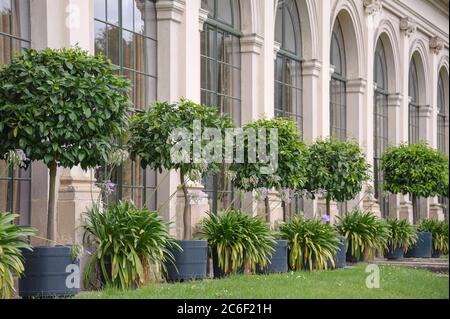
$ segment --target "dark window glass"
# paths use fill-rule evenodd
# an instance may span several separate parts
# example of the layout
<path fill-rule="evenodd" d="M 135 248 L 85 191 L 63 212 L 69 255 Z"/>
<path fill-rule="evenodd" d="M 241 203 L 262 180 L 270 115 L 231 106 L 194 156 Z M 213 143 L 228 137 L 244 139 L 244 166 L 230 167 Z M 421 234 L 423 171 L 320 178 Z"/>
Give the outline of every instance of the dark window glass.
<path fill-rule="evenodd" d="M 387 79 L 385 78 L 387 70 L 384 47 L 382 41 L 378 40 L 375 53 L 374 74 L 374 81 L 376 84 L 376 88 L 374 94 L 374 195 L 379 203 L 382 217 L 387 217 L 389 213 L 389 196 L 382 191 L 383 173 L 381 169 L 381 160 L 382 154 L 388 149 L 388 106 Z"/>
<path fill-rule="evenodd" d="M 20 54 L 23 49 L 30 47 L 30 12 L 29 1 L 17 0 L 0 0 L 0 65 L 10 63 L 15 54 Z M 26 170 L 15 168 L 16 169 L 8 168 L 5 161 L 0 161 L 0 212 L 14 212 L 20 214 L 20 224 L 30 224 L 31 194 L 31 167 Z"/>
<path fill-rule="evenodd" d="M 120 74 L 130 80 L 132 87 L 129 94 L 135 109 L 144 109 L 156 99 L 156 49 L 156 15 L 155 2 L 150 0 L 107 0 L 95 2 L 95 50 L 96 54 L 104 53 L 115 64 L 120 66 Z M 106 167 L 98 170 L 96 176 L 99 181 L 109 179 L 118 186 L 112 200 L 132 199 L 137 206 L 145 206 L 151 209 L 156 209 L 156 175 L 154 171 L 144 170 L 140 167 L 139 159 L 134 162 L 128 159 L 120 168 L 116 168 L 112 171 Z"/>
<path fill-rule="evenodd" d="M 241 126 L 241 85 L 240 24 L 239 1 L 216 1 L 202 1 L 202 8 L 209 10 L 209 19 L 205 24 L 201 36 L 201 103 L 215 106 L 223 113 L 229 113 L 237 126 Z M 209 196 L 211 210 L 215 212 L 230 207 L 240 207 L 240 200 L 237 191 L 233 189 L 231 181 L 227 178 L 226 167 L 222 167 L 222 171 L 214 176 L 207 176 L 203 181 L 205 191 Z"/>
<path fill-rule="evenodd" d="M 448 155 L 449 153 L 448 127 L 448 112 L 447 108 L 448 102 L 448 96 L 446 96 L 443 71 L 441 71 L 439 75 L 438 84 L 438 94 L 437 107 L 438 111 L 437 122 L 437 142 L 438 148 L 443 152 Z M 442 205 L 445 218 L 448 222 L 449 204 L 448 197 L 439 196 L 439 203 Z"/>

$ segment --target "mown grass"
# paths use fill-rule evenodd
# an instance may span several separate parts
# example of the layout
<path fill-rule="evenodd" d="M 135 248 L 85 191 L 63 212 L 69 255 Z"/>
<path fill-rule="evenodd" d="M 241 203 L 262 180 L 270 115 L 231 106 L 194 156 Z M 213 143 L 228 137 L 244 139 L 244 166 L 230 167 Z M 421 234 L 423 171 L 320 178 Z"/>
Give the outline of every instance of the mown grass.
<path fill-rule="evenodd" d="M 380 266 L 380 289 L 370 289 L 366 287 L 366 264 L 359 264 L 355 267 L 331 271 L 309 272 L 291 272 L 282 274 L 262 275 L 236 275 L 218 280 L 208 280 L 180 283 L 155 283 L 136 290 L 122 291 L 111 289 L 94 292 L 85 292 L 80 294 L 75 298 L 84 299 L 156 299 L 160 298 L 169 299 L 197 299 L 202 298 L 215 299 L 240 298 L 285 299 L 307 299 L 312 298 L 327 299 L 380 298 L 393 299 L 416 298 L 449 298 L 449 275 L 440 275 L 424 270 L 393 266 Z"/>

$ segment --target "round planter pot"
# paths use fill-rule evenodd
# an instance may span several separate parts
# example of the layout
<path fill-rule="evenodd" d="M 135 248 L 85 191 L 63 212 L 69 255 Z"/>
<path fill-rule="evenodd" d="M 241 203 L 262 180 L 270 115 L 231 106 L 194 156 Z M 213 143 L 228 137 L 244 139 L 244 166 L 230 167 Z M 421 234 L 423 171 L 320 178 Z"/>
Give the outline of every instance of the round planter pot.
<path fill-rule="evenodd" d="M 258 266 L 256 268 L 256 273 L 262 274 L 263 273 L 282 273 L 288 271 L 288 240 L 277 240 L 276 242 L 275 249 L 274 253 L 273 253 L 269 262 L 264 269 Z"/>
<path fill-rule="evenodd" d="M 432 250 L 432 233 L 430 232 L 418 232 L 417 235 L 418 236 L 416 244 L 414 245 L 406 252 L 405 257 L 408 258 L 431 258 Z"/>
<path fill-rule="evenodd" d="M 441 251 L 439 250 L 433 250 L 432 254 L 432 258 L 440 258 L 441 254 Z"/>
<path fill-rule="evenodd" d="M 349 241 L 348 244 L 348 248 L 346 252 L 346 262 L 353 263 L 361 262 L 364 261 L 364 255 L 361 251 L 359 258 L 356 257 L 352 255 L 351 248 L 351 241 Z"/>
<path fill-rule="evenodd" d="M 391 260 L 395 260 L 402 259 L 404 255 L 403 247 L 401 245 L 396 247 L 395 249 L 390 245 L 384 255 L 385 258 Z"/>
<path fill-rule="evenodd" d="M 225 277 L 225 276 L 230 274 L 231 273 L 226 274 L 219 266 L 219 262 L 217 252 L 215 247 L 212 247 L 212 252 L 213 272 L 213 278 L 217 279 Z M 244 272 L 244 267 L 243 265 L 239 267 L 235 273 L 239 274 L 243 274 Z M 229 267 L 230 269 L 231 267 L 231 262 L 230 260 Z"/>
<path fill-rule="evenodd" d="M 65 246 L 56 246 L 54 247 L 34 247 L 33 251 L 23 250 L 24 264 L 25 271 L 19 281 L 19 295 L 23 298 L 41 298 L 64 297 L 68 297 L 76 295 L 79 291 L 80 282 L 75 282 L 74 279 L 81 278 L 80 274 L 74 275 L 74 271 L 79 271 L 79 260 L 72 260 L 71 247 Z"/>
<path fill-rule="evenodd" d="M 174 256 L 174 265 L 169 262 L 166 263 L 167 271 L 167 280 L 172 281 L 197 280 L 206 278 L 207 274 L 208 244 L 208 242 L 204 240 L 182 240 L 177 242 L 182 247 L 182 252 L 176 249 L 172 252 Z"/>
<path fill-rule="evenodd" d="M 335 268 L 344 268 L 346 265 L 346 238 L 343 236 L 339 236 L 339 242 L 338 251 L 337 251 L 335 256 L 334 257 Z"/>

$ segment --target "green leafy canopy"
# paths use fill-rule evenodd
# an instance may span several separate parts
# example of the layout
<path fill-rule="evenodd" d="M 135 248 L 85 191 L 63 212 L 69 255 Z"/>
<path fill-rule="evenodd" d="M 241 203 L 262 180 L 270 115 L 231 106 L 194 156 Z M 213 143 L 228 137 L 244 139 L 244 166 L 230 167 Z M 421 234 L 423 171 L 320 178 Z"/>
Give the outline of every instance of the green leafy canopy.
<path fill-rule="evenodd" d="M 262 163 L 257 160 L 255 164 L 248 161 L 249 146 L 247 134 L 244 137 L 244 149 L 245 159 L 244 163 L 234 163 L 230 166 L 230 170 L 235 173 L 234 184 L 240 189 L 247 191 L 251 191 L 260 188 L 274 188 L 278 190 L 285 188 L 295 189 L 300 188 L 305 184 L 307 149 L 300 137 L 295 122 L 289 119 L 281 118 L 276 118 L 270 119 L 262 119 L 249 123 L 244 126 L 244 130 L 251 129 L 258 133 L 260 129 L 266 129 L 266 134 L 270 134 L 270 129 L 277 129 L 278 139 L 278 158 L 277 162 L 278 166 L 275 174 L 261 174 L 261 167 L 267 167 L 268 163 Z M 270 155 L 270 149 L 269 136 L 267 136 L 266 154 Z M 260 149 L 259 144 L 256 149 Z"/>
<path fill-rule="evenodd" d="M 387 191 L 393 193 L 411 194 L 422 197 L 428 197 L 440 195 L 448 196 L 449 177 L 448 170 L 448 157 L 440 151 L 429 147 L 425 142 L 414 144 L 403 144 L 399 146 L 389 148 L 382 156 L 382 167 L 384 174 L 384 179 L 383 188 Z"/>
<path fill-rule="evenodd" d="M 309 155 L 307 169 L 307 181 L 306 188 L 309 192 L 314 193 L 321 189 L 326 191 L 324 196 L 330 200 L 335 200 L 340 202 L 352 199 L 362 190 L 363 183 L 369 179 L 369 171 L 370 167 L 366 160 L 364 155 L 358 144 L 350 141 L 339 141 L 332 138 L 324 139 L 320 139 L 310 146 L 308 154 Z"/>
<path fill-rule="evenodd" d="M 190 159 L 188 163 L 178 163 L 171 160 L 171 150 L 174 144 L 171 140 L 172 134 L 177 129 L 187 129 L 192 135 L 194 130 L 193 126 L 195 121 L 200 121 L 202 128 L 218 128 L 224 137 L 226 128 L 233 128 L 234 126 L 229 116 L 220 114 L 217 110 L 217 108 L 195 103 L 189 100 L 181 99 L 178 103 L 172 104 L 165 102 L 156 102 L 143 112 L 140 112 L 133 116 L 130 122 L 130 134 L 128 145 L 132 160 L 139 156 L 141 159 L 141 166 L 160 170 L 165 169 L 169 170 L 173 169 L 177 169 L 184 174 L 189 174 L 194 171 L 201 171 L 202 174 L 215 171 L 219 168 L 220 163 L 194 163 L 192 147 L 191 146 Z M 202 139 L 202 149 L 211 141 Z M 222 144 L 222 151 L 225 145 L 224 139 L 217 142 Z"/>
<path fill-rule="evenodd" d="M 114 140 L 121 136 L 126 128 L 130 106 L 130 101 L 127 95 L 130 85 L 129 81 L 117 75 L 117 67 L 102 55 L 94 56 L 79 48 L 72 48 L 36 50 L 26 48 L 21 56 L 16 56 L 11 64 L 0 67 L 0 142 L 0 156 L 12 149 L 22 149 L 31 160 L 41 160 L 48 165 L 54 162 L 63 167 L 72 167 L 78 165 L 85 169 L 96 165 L 107 157 L 114 147 Z"/>

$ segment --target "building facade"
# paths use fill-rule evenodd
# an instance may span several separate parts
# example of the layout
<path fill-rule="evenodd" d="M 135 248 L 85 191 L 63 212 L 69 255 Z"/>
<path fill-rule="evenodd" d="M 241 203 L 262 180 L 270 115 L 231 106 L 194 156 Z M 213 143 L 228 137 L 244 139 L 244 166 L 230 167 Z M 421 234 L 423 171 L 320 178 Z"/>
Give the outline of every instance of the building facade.
<path fill-rule="evenodd" d="M 383 175 L 379 168 L 381 154 L 391 145 L 422 140 L 448 154 L 449 74 L 449 0 L 134 0 L 0 0 L 0 64 L 10 62 L 13 53 L 25 47 L 40 49 L 47 47 L 57 48 L 77 45 L 95 54 L 105 54 L 120 67 L 120 74 L 131 80 L 133 87 L 130 96 L 136 109 L 143 109 L 156 100 L 175 101 L 182 97 L 218 107 L 221 112 L 229 113 L 238 126 L 262 117 L 289 116 L 296 121 L 302 138 L 308 143 L 319 137 L 333 136 L 340 139 L 352 139 L 359 143 L 372 167 L 373 179 L 355 200 L 331 205 L 333 217 L 355 207 L 367 209 L 382 217 L 406 218 L 412 222 L 425 217 L 444 219 L 448 214 L 448 198 L 419 198 L 413 202 L 409 196 L 384 194 L 381 189 Z M 128 161 L 108 175 L 105 167 L 86 172 L 78 168 L 60 169 L 60 186 L 58 206 L 58 238 L 62 243 L 80 239 L 77 228 L 83 213 L 100 195 L 94 181 L 109 178 L 117 185 L 114 199 L 132 199 L 136 204 L 155 209 L 167 200 L 180 183 L 176 172 L 159 173 L 141 169 L 138 162 Z M 40 236 L 45 237 L 48 176 L 47 168 L 37 161 L 28 171 L 6 170 L 5 163 L 0 163 L 0 211 L 14 211 L 20 213 L 20 222 L 38 227 Z M 197 199 L 190 205 L 194 224 L 209 210 L 215 211 L 235 205 L 255 215 L 263 212 L 262 205 L 252 200 L 253 194 L 241 194 L 232 187 L 225 174 L 218 174 L 189 185 L 189 192 Z M 309 200 L 293 194 L 286 211 L 291 215 L 302 212 L 308 216 L 321 216 L 325 211 L 324 199 Z M 172 234 L 179 235 L 181 228 L 183 201 L 180 194 L 167 202 L 160 213 L 173 223 Z M 269 191 L 273 222 L 283 218 L 279 195 Z"/>

